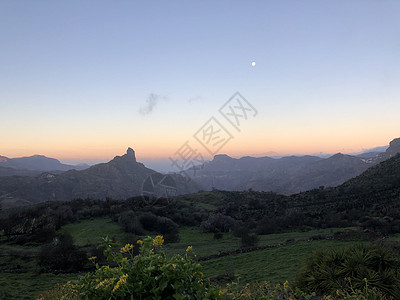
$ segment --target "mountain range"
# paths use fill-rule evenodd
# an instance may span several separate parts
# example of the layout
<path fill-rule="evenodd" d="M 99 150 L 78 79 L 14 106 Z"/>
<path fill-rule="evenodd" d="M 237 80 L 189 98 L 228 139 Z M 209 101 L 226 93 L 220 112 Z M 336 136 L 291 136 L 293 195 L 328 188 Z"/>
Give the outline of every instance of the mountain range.
<path fill-rule="evenodd" d="M 149 182 L 151 187 L 145 191 L 157 197 L 161 192 L 156 189 L 163 191 L 167 189 L 172 190 L 176 194 L 190 193 L 201 189 L 194 182 L 188 181 L 178 174 L 167 175 L 163 175 L 151 169 L 147 168 L 141 163 L 137 162 L 134 150 L 129 147 L 125 155 L 116 157 L 107 163 L 97 164 L 82 171 L 70 170 L 60 174 L 54 174 L 49 172 L 45 172 L 35 176 L 14 176 L 0 177 L 0 202 L 4 208 L 54 200 L 64 201 L 81 198 L 104 199 L 108 197 L 114 199 L 124 199 L 142 194 L 142 190 L 144 183 Z M 163 184 L 163 182 L 168 181 L 168 184 Z M 168 176 L 168 180 L 164 179 Z"/>
<path fill-rule="evenodd" d="M 191 193 L 201 190 L 210 190 L 215 189 L 237 191 L 249 190 L 262 191 L 271 191 L 286 195 L 293 194 L 317 188 L 338 186 L 350 179 L 359 175 L 371 167 L 394 156 L 400 152 L 400 138 L 392 140 L 385 152 L 373 151 L 357 155 L 335 154 L 328 158 L 323 158 L 315 156 L 290 156 L 279 158 L 263 157 L 257 158 L 248 156 L 237 159 L 224 155 L 216 155 L 213 160 L 186 172 L 191 176 L 192 181 L 179 174 L 172 174 L 164 175 L 146 167 L 141 163 L 136 161 L 135 151 L 129 147 L 125 155 L 116 157 L 107 163 L 97 164 L 83 170 L 69 169 L 75 166 L 63 165 L 57 160 L 42 156 L 14 159 L 0 157 L 0 175 L 9 175 L 0 177 L 0 203 L 3 208 L 30 204 L 47 201 L 67 201 L 78 198 L 104 199 L 108 197 L 114 199 L 125 199 L 133 196 L 142 195 L 153 197 L 168 196 Z M 43 172 L 39 169 L 46 170 L 58 168 L 55 171 L 47 171 Z M 63 168 L 68 170 L 63 172 Z"/>
<path fill-rule="evenodd" d="M 39 174 L 43 172 L 59 173 L 73 169 L 78 170 L 82 170 L 86 169 L 91 166 L 84 164 L 74 165 L 62 164 L 59 160 L 41 155 L 32 155 L 34 156 L 15 158 L 9 158 L 4 156 L 0 156 L 0 176 L 11 176 L 15 175 L 26 176 L 34 176 Z"/>
<path fill-rule="evenodd" d="M 206 190 L 218 189 L 223 190 L 236 190 L 238 191 L 250 189 L 258 191 L 271 191 L 287 195 L 324 186 L 328 187 L 337 186 L 354 177 L 360 174 L 369 168 L 391 157 L 400 152 L 400 137 L 390 142 L 389 146 L 385 152 L 378 152 L 374 151 L 356 155 L 349 155 L 338 153 L 328 158 L 323 158 L 315 156 L 289 156 L 280 158 L 262 157 L 258 158 L 252 157 L 243 157 L 239 159 L 232 158 L 227 155 L 217 155 L 209 162 L 186 171 L 191 177 L 196 182 Z"/>

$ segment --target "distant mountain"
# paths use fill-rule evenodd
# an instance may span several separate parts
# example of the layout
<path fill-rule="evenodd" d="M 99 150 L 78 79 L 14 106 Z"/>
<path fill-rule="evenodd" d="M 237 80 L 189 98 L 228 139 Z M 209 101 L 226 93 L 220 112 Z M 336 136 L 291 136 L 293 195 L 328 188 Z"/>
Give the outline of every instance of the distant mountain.
<path fill-rule="evenodd" d="M 76 165 L 72 165 L 62 164 L 59 160 L 41 155 L 33 155 L 33 156 L 17 158 L 8 158 L 4 156 L 0 156 L 0 167 L 4 167 L 19 170 L 26 170 L 43 172 L 48 171 L 48 172 L 61 171 L 66 171 L 74 169 L 77 170 L 81 170 L 85 169 L 90 166 L 85 164 Z M 8 176 L 13 175 L 14 171 L 10 171 L 10 173 Z M 8 175 L 1 175 L 6 176 Z"/>
<path fill-rule="evenodd" d="M 0 177 L 3 176 L 35 176 L 41 173 L 40 171 L 26 170 L 15 169 L 6 167 L 1 167 L 0 165 Z"/>
<path fill-rule="evenodd" d="M 383 222 L 393 230 L 399 231 L 400 225 L 399 217 L 400 209 L 400 152 L 390 158 L 368 169 L 359 175 L 334 188 L 310 190 L 302 193 L 291 195 L 289 198 L 289 203 L 294 206 L 301 207 L 306 211 L 318 214 L 318 218 L 329 218 L 349 220 L 359 220 L 363 222 L 370 218 L 377 227 L 381 226 Z M 335 214 L 341 215 L 341 217 L 333 216 Z M 378 218 L 382 219 L 380 222 Z"/>
<path fill-rule="evenodd" d="M 272 191 L 286 195 L 308 190 L 322 186 L 330 187 L 337 186 L 367 170 L 368 168 L 385 160 L 400 152 L 400 139 L 394 139 L 384 153 L 378 151 L 365 153 L 355 156 L 338 153 L 328 158 L 323 158 L 315 156 L 290 156 L 277 159 L 266 157 L 257 158 L 251 157 L 245 157 L 238 159 L 232 158 L 226 155 L 216 155 L 212 161 L 194 169 L 194 167 L 186 172 L 206 190 L 210 190 L 214 188 L 222 190 L 244 190 L 251 189 L 259 191 Z"/>
<path fill-rule="evenodd" d="M 191 193 L 201 188 L 192 182 L 184 180 L 180 175 L 172 175 L 168 180 L 174 182 L 175 186 L 168 185 L 164 184 L 162 180 L 165 176 L 145 167 L 143 164 L 136 161 L 135 153 L 130 147 L 126 154 L 121 156 L 117 156 L 109 162 L 95 165 L 87 169 L 81 171 L 71 170 L 58 175 L 46 172 L 34 177 L 20 176 L 4 177 L 0 177 L 0 203 L 5 207 L 23 205 L 52 200 L 60 200 L 65 201 L 77 198 L 83 198 L 104 199 L 108 197 L 115 199 L 124 199 L 134 196 L 141 195 L 143 186 L 146 180 L 151 181 L 153 190 L 148 191 L 156 196 L 159 195 L 160 190 L 166 189 L 173 190 L 176 194 Z M 161 176 L 160 180 L 154 183 L 153 179 Z"/>
<path fill-rule="evenodd" d="M 381 154 L 380 155 L 380 160 L 382 161 L 390 158 L 394 156 L 398 153 L 400 152 L 400 138 L 396 138 L 390 142 L 389 146 L 385 152 Z"/>

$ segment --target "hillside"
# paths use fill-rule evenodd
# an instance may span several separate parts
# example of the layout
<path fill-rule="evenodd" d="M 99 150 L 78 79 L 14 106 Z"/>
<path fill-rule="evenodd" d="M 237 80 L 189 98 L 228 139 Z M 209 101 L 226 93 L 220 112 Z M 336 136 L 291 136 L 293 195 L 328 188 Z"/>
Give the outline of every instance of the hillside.
<path fill-rule="evenodd" d="M 3 172 L 4 175 L 0 175 L 1 176 L 11 176 L 19 173 L 13 170 L 21 170 L 38 171 L 36 172 L 24 172 L 29 176 L 35 175 L 39 172 L 53 172 L 58 171 L 58 173 L 74 169 L 77 170 L 83 170 L 89 167 L 89 165 L 81 164 L 83 165 L 72 165 L 62 164 L 59 160 L 41 155 L 32 155 L 34 156 L 15 158 L 9 158 L 4 156 L 0 156 L 0 167 L 8 168 L 9 173 Z"/>
<path fill-rule="evenodd" d="M 61 201 L 66 201 L 78 198 L 106 199 L 107 197 L 115 199 L 124 199 L 133 196 L 141 195 L 144 182 L 151 175 L 156 173 L 155 171 L 145 167 L 143 164 L 136 161 L 135 153 L 130 147 L 125 155 L 117 156 L 109 162 L 95 165 L 83 171 L 71 170 L 58 175 L 50 173 L 43 173 L 35 177 L 18 176 L 6 177 L 0 177 L 0 203 L 5 207 L 10 207 L 54 200 Z M 196 191 L 200 188 L 193 183 L 184 181 L 179 175 L 174 175 L 176 185 L 176 193 L 187 193 Z"/>
<path fill-rule="evenodd" d="M 0 177 L 7 176 L 35 176 L 40 174 L 42 172 L 38 171 L 30 170 L 17 169 L 6 167 L 1 167 L 0 165 Z"/>
<path fill-rule="evenodd" d="M 216 155 L 212 161 L 201 166 L 194 172 L 188 169 L 187 173 L 191 175 L 193 180 L 200 184 L 207 190 L 211 190 L 214 188 L 224 190 L 234 190 L 238 191 L 251 189 L 258 191 L 271 191 L 283 194 L 288 195 L 305 191 L 323 186 L 328 187 L 332 187 L 337 186 L 360 174 L 369 168 L 387 159 L 400 152 L 400 139 L 395 139 L 390 144 L 389 148 L 384 152 L 373 152 L 355 156 L 338 153 L 328 158 L 322 158 L 314 156 L 289 156 L 276 159 L 269 157 L 263 157 L 259 158 L 251 157 L 245 157 L 238 159 L 233 158 L 226 155 Z"/>

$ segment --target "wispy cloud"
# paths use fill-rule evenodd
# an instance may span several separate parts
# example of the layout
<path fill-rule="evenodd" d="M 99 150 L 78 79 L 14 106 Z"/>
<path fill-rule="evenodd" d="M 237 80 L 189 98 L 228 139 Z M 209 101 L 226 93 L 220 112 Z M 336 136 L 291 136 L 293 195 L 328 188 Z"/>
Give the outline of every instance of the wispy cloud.
<path fill-rule="evenodd" d="M 203 98 L 200 96 L 196 96 L 194 97 L 193 97 L 187 100 L 189 103 L 194 102 Z"/>
<path fill-rule="evenodd" d="M 153 112 L 154 108 L 158 105 L 160 101 L 164 100 L 168 100 L 169 99 L 165 96 L 159 95 L 152 93 L 151 93 L 146 100 L 146 104 L 145 105 L 140 107 L 139 112 L 139 113 L 143 115 L 147 115 Z"/>

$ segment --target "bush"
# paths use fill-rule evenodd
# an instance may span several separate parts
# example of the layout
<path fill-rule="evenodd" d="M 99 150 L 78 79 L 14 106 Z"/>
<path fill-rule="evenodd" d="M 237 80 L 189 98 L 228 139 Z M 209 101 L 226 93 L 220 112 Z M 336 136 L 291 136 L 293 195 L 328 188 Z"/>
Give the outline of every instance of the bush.
<path fill-rule="evenodd" d="M 73 244 L 73 240 L 71 236 L 67 234 L 63 234 L 54 239 L 53 243 L 42 246 L 42 247 L 39 253 L 39 266 L 45 271 L 64 271 L 69 272 L 78 271 L 82 269 L 86 262 L 86 256 L 84 252 L 80 250 Z"/>
<path fill-rule="evenodd" d="M 361 291 L 370 289 L 375 290 L 377 294 L 381 294 L 387 297 L 393 297 L 400 300 L 400 285 L 399 260 L 397 256 L 386 248 L 382 246 L 358 244 L 346 249 L 315 252 L 308 260 L 306 266 L 298 275 L 296 281 L 296 286 L 301 289 L 307 292 L 315 292 L 319 295 L 335 295 L 338 290 L 344 293 L 350 293 L 355 290 Z"/>
<path fill-rule="evenodd" d="M 281 232 L 281 228 L 277 225 L 283 222 L 279 222 L 274 218 L 268 217 L 264 217 L 259 223 L 256 229 L 256 232 L 261 235 L 265 235 L 270 234 L 279 233 Z"/>
<path fill-rule="evenodd" d="M 224 215 L 220 213 L 214 213 L 216 214 L 211 214 L 207 220 L 201 223 L 201 229 L 205 232 L 209 232 L 213 233 L 220 232 L 227 232 L 232 229 L 233 229 L 235 224 L 235 220 L 232 217 Z"/>
<path fill-rule="evenodd" d="M 116 267 L 100 266 L 95 262 L 95 257 L 90 258 L 96 266 L 96 271 L 82 276 L 74 283 L 72 289 L 64 289 L 65 293 L 61 295 L 66 299 L 75 299 L 73 295 L 79 295 L 79 299 L 220 299 L 219 290 L 204 279 L 200 264 L 194 259 L 191 253 L 191 247 L 187 248 L 185 255 L 178 255 L 168 258 L 162 250 L 163 236 L 158 236 L 154 238 L 148 237 L 142 241 L 138 241 L 136 246 L 128 243 L 117 252 L 112 250 L 118 245 L 105 238 L 102 245 L 105 256 L 116 265 Z M 139 255 L 133 256 L 132 247 L 140 247 Z"/>
<path fill-rule="evenodd" d="M 126 211 L 128 212 L 123 212 L 118 219 L 118 222 L 125 232 L 130 233 L 141 235 L 143 232 L 143 228 L 142 224 L 141 224 L 133 211 Z"/>
<path fill-rule="evenodd" d="M 53 240 L 56 235 L 56 232 L 53 225 L 47 225 L 37 230 L 32 236 L 31 240 L 40 243 L 47 243 Z"/>
<path fill-rule="evenodd" d="M 145 213 L 139 217 L 139 221 L 143 228 L 151 232 L 156 232 L 162 234 L 165 238 L 165 242 L 176 242 L 179 240 L 178 229 L 178 225 L 170 219 L 166 217 L 157 216 L 151 213 Z"/>
<path fill-rule="evenodd" d="M 223 238 L 223 234 L 220 232 L 215 232 L 213 238 L 214 236 L 214 239 L 218 240 Z"/>
<path fill-rule="evenodd" d="M 241 239 L 241 247 L 253 247 L 258 245 L 259 239 L 257 235 L 253 233 L 249 233 L 248 231 L 244 231 L 242 234 Z"/>

